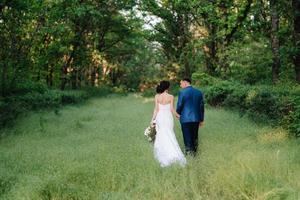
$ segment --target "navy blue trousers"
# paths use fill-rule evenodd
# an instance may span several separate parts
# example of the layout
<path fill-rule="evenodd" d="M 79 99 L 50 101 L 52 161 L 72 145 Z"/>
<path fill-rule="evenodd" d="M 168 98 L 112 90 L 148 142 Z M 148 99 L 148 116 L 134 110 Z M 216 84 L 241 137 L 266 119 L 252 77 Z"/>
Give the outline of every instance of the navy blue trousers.
<path fill-rule="evenodd" d="M 197 152 L 198 144 L 198 136 L 199 122 L 189 122 L 187 123 L 181 123 L 182 133 L 183 131 L 183 136 L 185 147 L 186 154 L 196 155 L 194 154 Z"/>

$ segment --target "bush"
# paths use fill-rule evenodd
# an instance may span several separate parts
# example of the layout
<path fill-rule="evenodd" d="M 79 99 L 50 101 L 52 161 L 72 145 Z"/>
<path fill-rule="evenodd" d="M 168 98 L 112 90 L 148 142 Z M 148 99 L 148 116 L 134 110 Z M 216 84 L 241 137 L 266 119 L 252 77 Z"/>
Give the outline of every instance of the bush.
<path fill-rule="evenodd" d="M 127 95 L 128 94 L 128 90 L 126 86 L 122 85 L 121 85 L 117 87 L 113 87 L 112 89 L 113 93 L 121 95 Z"/>
<path fill-rule="evenodd" d="M 219 79 L 218 79 L 214 77 L 209 75 L 209 74 L 202 72 L 196 72 L 192 74 L 192 81 L 194 85 L 203 86 L 207 86 L 217 84 L 215 83 L 219 82 Z"/>
<path fill-rule="evenodd" d="M 63 93 L 62 91 L 60 95 L 61 97 L 61 104 L 65 105 L 66 104 L 70 104 L 83 102 L 85 100 L 89 97 L 87 92 L 83 91 L 63 91 Z"/>
<path fill-rule="evenodd" d="M 0 127 L 6 126 L 10 122 L 12 121 L 23 111 L 21 105 L 20 107 L 20 103 L 13 103 L 2 101 L 0 101 Z"/>
<path fill-rule="evenodd" d="M 281 104 L 280 109 L 281 107 L 281 113 L 283 113 L 282 118 L 280 122 L 283 127 L 286 128 L 297 137 L 300 137 L 300 95 L 298 95 L 293 98 L 289 97 L 289 98 L 284 97 L 280 103 Z"/>
<path fill-rule="evenodd" d="M 300 102 L 299 98 L 296 107 L 295 105 L 295 110 L 291 112 L 290 116 L 290 120 L 291 118 L 289 125 L 288 123 L 288 128 L 291 132 L 295 134 L 296 137 L 300 137 Z"/>
<path fill-rule="evenodd" d="M 248 113 L 254 118 L 258 116 L 262 118 L 268 117 L 271 120 L 277 119 L 279 114 L 277 104 L 278 100 L 276 96 L 276 94 L 274 94 L 270 88 L 255 88 L 255 90 L 250 90 L 246 98 L 246 106 L 248 109 Z"/>
<path fill-rule="evenodd" d="M 227 81 L 222 81 L 224 82 L 219 82 L 216 84 L 212 86 L 208 86 L 208 88 L 204 89 L 205 94 L 205 98 L 208 103 L 213 106 L 215 106 L 222 105 L 227 97 L 235 90 L 233 89 L 234 85 L 231 82 Z"/>
<path fill-rule="evenodd" d="M 226 97 L 223 103 L 223 105 L 224 105 L 240 109 L 241 111 L 245 111 L 247 109 L 246 100 L 248 94 L 249 88 L 248 86 L 243 86 L 239 84 L 235 84 L 237 85 L 231 86 L 231 87 L 233 90 L 231 94 Z"/>
<path fill-rule="evenodd" d="M 60 105 L 61 101 L 61 95 L 59 92 L 55 91 L 48 90 L 42 94 L 40 93 L 34 92 L 30 92 L 24 95 L 13 97 L 11 98 L 14 98 L 14 101 L 19 102 L 20 102 L 23 107 L 24 108 L 30 110 L 36 110 L 42 108 L 49 108 L 54 107 Z"/>
<path fill-rule="evenodd" d="M 284 87 L 275 87 L 266 85 L 264 86 L 256 86 L 242 85 L 235 82 L 223 81 L 211 86 L 204 88 L 205 99 L 211 106 L 220 106 L 218 105 L 239 109 L 241 112 L 246 113 L 253 119 L 260 120 L 258 121 L 265 120 L 274 124 L 280 125 L 289 130 L 294 136 L 300 136 L 300 91 L 299 87 L 294 88 Z"/>
<path fill-rule="evenodd" d="M 14 89 L 12 89 L 12 92 L 15 96 L 16 94 L 20 95 L 24 94 L 37 92 L 38 93 L 44 93 L 48 91 L 48 89 L 46 85 L 38 82 L 26 81 L 24 82 L 20 82 L 17 84 L 16 85 Z"/>
<path fill-rule="evenodd" d="M 42 85 L 29 83 L 19 90 L 17 94 L 9 96 L 1 100 L 0 101 L 0 128 L 8 124 L 14 120 L 18 115 L 26 111 L 31 110 L 36 110 L 48 108 L 56 108 L 62 105 L 84 102 L 88 98 L 94 96 L 100 97 L 101 96 L 105 96 L 114 92 L 114 91 L 119 94 L 124 94 L 127 92 L 122 88 L 112 88 L 108 87 L 90 88 L 85 88 L 82 90 L 71 90 L 65 91 L 55 90 L 51 90 L 46 87 Z"/>
<path fill-rule="evenodd" d="M 112 93 L 113 91 L 113 89 L 111 87 L 107 86 L 102 86 L 98 87 L 87 87 L 83 88 L 84 92 L 85 90 L 89 96 L 98 97 L 106 96 L 107 95 Z"/>
<path fill-rule="evenodd" d="M 156 89 L 152 88 L 148 88 L 150 89 L 146 89 L 142 92 L 142 96 L 145 97 L 154 97 L 156 94 Z"/>

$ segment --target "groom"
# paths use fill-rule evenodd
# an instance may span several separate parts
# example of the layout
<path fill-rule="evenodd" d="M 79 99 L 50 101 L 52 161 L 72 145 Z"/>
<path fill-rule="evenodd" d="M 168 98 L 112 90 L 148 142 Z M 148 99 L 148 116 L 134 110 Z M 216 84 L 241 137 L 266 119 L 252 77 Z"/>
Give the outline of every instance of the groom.
<path fill-rule="evenodd" d="M 184 141 L 186 153 L 194 156 L 196 154 L 198 145 L 198 129 L 203 126 L 204 116 L 204 105 L 203 96 L 201 91 L 196 89 L 191 86 L 191 81 L 189 78 L 185 78 L 180 81 L 180 87 L 183 89 L 179 93 L 176 112 L 180 115 L 180 121 L 183 134 Z"/>

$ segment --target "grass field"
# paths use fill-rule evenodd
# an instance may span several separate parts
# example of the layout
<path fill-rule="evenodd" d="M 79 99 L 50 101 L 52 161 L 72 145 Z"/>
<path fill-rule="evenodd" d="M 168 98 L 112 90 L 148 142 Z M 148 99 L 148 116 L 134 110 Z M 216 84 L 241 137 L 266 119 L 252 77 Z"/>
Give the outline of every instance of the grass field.
<path fill-rule="evenodd" d="M 25 117 L 18 120 L 15 126 L 1 131 L 0 148 L 0 199 L 21 200 L 52 199 L 158 199 L 183 200 L 187 199 L 220 200 L 300 200 L 300 140 L 288 139 L 285 131 L 255 124 L 233 112 L 221 109 L 207 108 L 205 127 L 200 130 L 200 154 L 195 158 L 188 157 L 188 165 L 183 168 L 176 165 L 166 168 L 160 168 L 153 156 L 152 146 L 144 137 L 143 133 L 152 116 L 153 102 L 149 99 L 145 99 L 134 95 L 130 95 L 126 97 L 114 96 L 89 100 L 86 104 L 68 106 L 57 112 L 51 111 L 45 111 L 29 114 Z M 179 144 L 183 147 L 181 131 L 177 121 L 175 129 Z"/>

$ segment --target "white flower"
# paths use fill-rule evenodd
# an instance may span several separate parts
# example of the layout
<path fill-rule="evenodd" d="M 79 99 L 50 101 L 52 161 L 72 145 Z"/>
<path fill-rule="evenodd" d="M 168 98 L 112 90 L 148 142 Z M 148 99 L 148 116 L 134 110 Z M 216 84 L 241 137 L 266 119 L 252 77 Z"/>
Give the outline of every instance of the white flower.
<path fill-rule="evenodd" d="M 156 133 L 156 129 L 155 125 L 151 124 L 153 125 L 151 125 L 145 129 L 144 134 L 148 140 L 148 141 L 153 142 L 154 142 Z"/>

